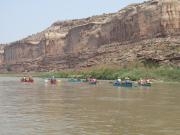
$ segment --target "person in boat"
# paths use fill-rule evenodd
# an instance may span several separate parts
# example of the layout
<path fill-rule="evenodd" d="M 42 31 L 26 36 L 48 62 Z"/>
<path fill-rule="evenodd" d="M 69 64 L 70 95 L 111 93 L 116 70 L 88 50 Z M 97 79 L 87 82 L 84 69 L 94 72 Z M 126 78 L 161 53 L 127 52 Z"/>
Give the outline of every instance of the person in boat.
<path fill-rule="evenodd" d="M 32 76 L 29 75 L 28 77 L 30 82 L 31 81 L 33 80 L 32 77 Z"/>
<path fill-rule="evenodd" d="M 94 78 L 91 80 L 94 82 L 98 81 Z"/>
<path fill-rule="evenodd" d="M 28 75 L 27 80 L 29 82 L 33 82 L 33 79 L 31 75 Z"/>
<path fill-rule="evenodd" d="M 147 84 L 151 83 L 150 80 L 151 79 L 146 79 L 146 83 L 149 83 Z"/>
<path fill-rule="evenodd" d="M 26 81 L 26 77 L 24 76 L 23 75 L 22 81 Z"/>
<path fill-rule="evenodd" d="M 129 77 L 125 77 L 125 81 L 126 83 L 130 83 L 130 81 Z"/>
<path fill-rule="evenodd" d="M 90 78 L 90 82 L 96 82 L 96 79 L 94 78 Z"/>
<path fill-rule="evenodd" d="M 138 83 L 141 85 L 143 85 L 145 83 L 143 79 L 141 77 Z"/>
<path fill-rule="evenodd" d="M 143 85 L 152 83 L 150 81 L 150 79 L 144 79 L 140 78 L 140 81 L 139 79 L 138 84 Z"/>
<path fill-rule="evenodd" d="M 121 83 L 121 78 L 119 78 L 118 77 L 117 82 Z"/>
<path fill-rule="evenodd" d="M 30 75 L 26 76 L 22 76 L 24 77 L 20 80 L 23 82 L 33 82 L 32 76 L 28 76 Z"/>
<path fill-rule="evenodd" d="M 89 83 L 94 84 L 98 83 L 97 82 L 97 79 L 93 78 L 90 78 L 89 81 Z"/>
<path fill-rule="evenodd" d="M 24 82 L 26 81 L 26 77 L 24 75 L 22 79 L 21 77 L 21 81 Z"/>
<path fill-rule="evenodd" d="M 55 82 L 56 84 L 56 80 L 54 76 L 52 76 L 50 80 L 50 82 L 54 84 Z"/>
<path fill-rule="evenodd" d="M 121 84 L 122 81 L 120 77 L 118 77 L 118 78 L 115 82 L 115 84 L 119 84 L 117 85 Z"/>

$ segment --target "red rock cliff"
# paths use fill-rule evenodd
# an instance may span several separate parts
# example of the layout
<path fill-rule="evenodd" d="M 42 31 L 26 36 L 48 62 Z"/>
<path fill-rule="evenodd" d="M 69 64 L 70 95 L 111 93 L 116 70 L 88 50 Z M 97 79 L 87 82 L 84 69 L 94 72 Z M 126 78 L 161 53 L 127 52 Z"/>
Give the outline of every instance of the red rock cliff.
<path fill-rule="evenodd" d="M 139 4 L 133 4 L 113 14 L 106 14 L 99 16 L 95 16 L 83 19 L 65 21 L 61 22 L 61 21 L 56 22 L 51 26 L 42 32 L 28 37 L 20 41 L 15 42 L 5 47 L 4 54 L 4 64 L 12 65 L 12 70 L 20 71 L 29 70 L 59 70 L 69 68 L 84 68 L 96 65 L 104 64 L 119 65 L 124 65 L 136 61 L 142 62 L 142 60 L 153 61 L 159 64 L 166 64 L 180 66 L 180 43 L 179 39 L 180 33 L 180 0 L 153 0 Z"/>

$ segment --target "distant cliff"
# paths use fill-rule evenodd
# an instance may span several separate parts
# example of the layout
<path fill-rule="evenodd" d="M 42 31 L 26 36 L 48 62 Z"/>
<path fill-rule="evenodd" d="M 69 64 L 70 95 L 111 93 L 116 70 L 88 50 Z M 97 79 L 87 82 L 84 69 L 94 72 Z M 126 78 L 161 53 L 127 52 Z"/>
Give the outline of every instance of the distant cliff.
<path fill-rule="evenodd" d="M 0 65 L 4 63 L 4 50 L 5 44 L 0 44 Z"/>
<path fill-rule="evenodd" d="M 99 65 L 126 66 L 136 62 L 144 64 L 147 63 L 152 63 L 160 65 L 167 65 L 180 67 L 180 0 L 152 0 L 143 3 L 130 5 L 121 10 L 116 13 L 109 14 L 105 14 L 98 16 L 93 16 L 88 18 L 82 19 L 54 22 L 50 27 L 43 31 L 16 42 L 11 43 L 4 48 L 4 53 L 3 62 L 1 65 L 1 70 L 5 70 L 5 67 L 10 66 L 12 71 L 23 71 L 27 70 L 31 71 L 43 71 L 67 69 L 75 69 L 86 68 Z"/>

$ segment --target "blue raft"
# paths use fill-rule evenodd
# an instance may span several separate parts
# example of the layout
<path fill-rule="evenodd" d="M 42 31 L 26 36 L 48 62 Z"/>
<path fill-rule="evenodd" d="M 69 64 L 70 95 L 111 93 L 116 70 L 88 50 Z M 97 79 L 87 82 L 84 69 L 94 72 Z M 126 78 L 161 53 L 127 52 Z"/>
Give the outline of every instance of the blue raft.
<path fill-rule="evenodd" d="M 124 87 L 132 87 L 133 86 L 132 82 L 125 82 L 127 81 L 123 82 L 119 82 L 117 81 L 115 82 L 114 82 L 113 86 Z"/>

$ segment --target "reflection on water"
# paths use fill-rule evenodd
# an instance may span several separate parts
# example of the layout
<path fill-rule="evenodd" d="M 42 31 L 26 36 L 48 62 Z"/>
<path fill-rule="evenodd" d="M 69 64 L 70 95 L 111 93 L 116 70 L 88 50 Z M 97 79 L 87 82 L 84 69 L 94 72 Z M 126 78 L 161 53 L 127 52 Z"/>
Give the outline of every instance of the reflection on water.
<path fill-rule="evenodd" d="M 179 88 L 180 84 L 154 84 L 153 87 L 146 88 L 142 87 L 128 88 L 120 88 L 111 86 L 109 83 L 102 82 L 95 86 L 84 83 L 70 83 L 64 80 L 57 85 L 53 85 L 45 84 L 43 80 L 36 78 L 34 84 L 21 83 L 18 78 L 0 78 L 0 134 L 5 135 L 24 135 L 28 134 L 33 135 L 108 135 L 180 135 L 180 92 Z"/>

